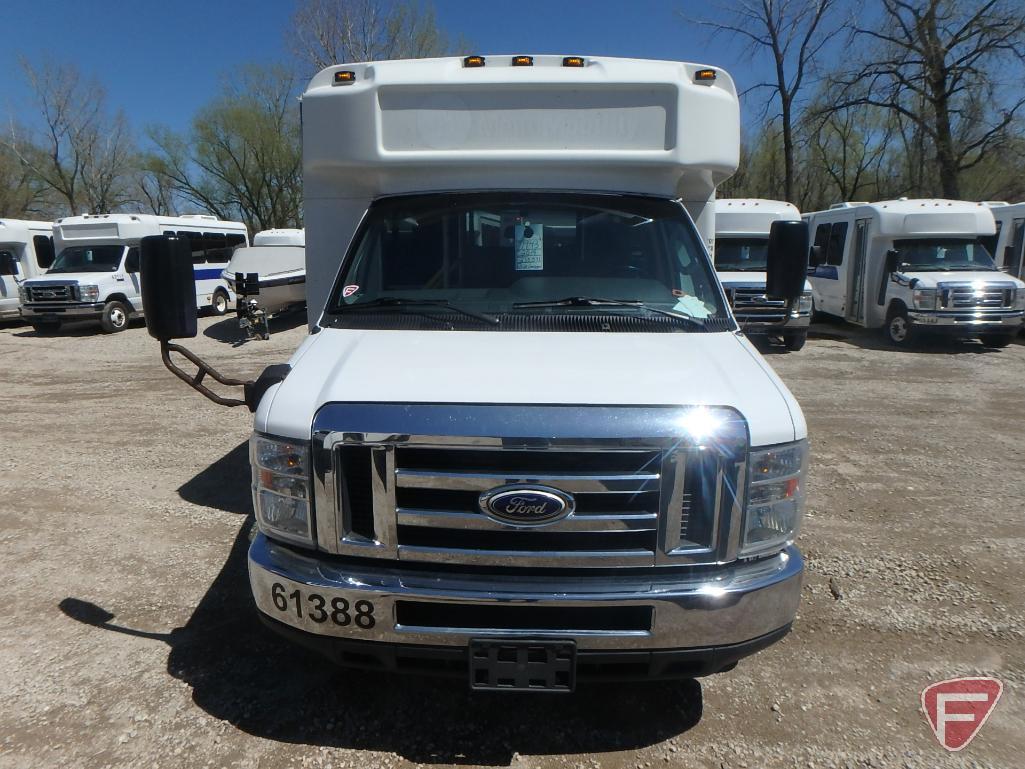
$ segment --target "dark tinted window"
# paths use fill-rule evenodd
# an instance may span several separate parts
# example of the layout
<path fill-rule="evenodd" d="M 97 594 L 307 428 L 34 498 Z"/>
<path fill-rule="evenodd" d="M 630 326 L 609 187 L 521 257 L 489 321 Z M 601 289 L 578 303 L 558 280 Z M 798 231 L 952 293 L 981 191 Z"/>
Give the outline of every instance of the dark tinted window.
<path fill-rule="evenodd" d="M 235 248 L 246 244 L 246 236 L 239 234 L 230 233 L 226 235 L 226 246 L 230 254 Z"/>
<path fill-rule="evenodd" d="M 840 266 L 843 262 L 843 258 L 848 226 L 848 222 L 837 222 L 832 225 L 825 262 L 829 265 Z"/>
<path fill-rule="evenodd" d="M 17 262 L 17 257 L 12 251 L 5 249 L 0 249 L 0 275 L 18 275 Z"/>
<path fill-rule="evenodd" d="M 192 260 L 194 264 L 202 264 L 206 262 L 206 241 L 202 233 L 185 231 L 179 231 L 178 236 L 189 241 L 192 253 Z"/>
<path fill-rule="evenodd" d="M 140 251 L 139 247 L 131 247 L 125 261 L 125 271 L 129 273 L 136 273 L 140 271 Z"/>

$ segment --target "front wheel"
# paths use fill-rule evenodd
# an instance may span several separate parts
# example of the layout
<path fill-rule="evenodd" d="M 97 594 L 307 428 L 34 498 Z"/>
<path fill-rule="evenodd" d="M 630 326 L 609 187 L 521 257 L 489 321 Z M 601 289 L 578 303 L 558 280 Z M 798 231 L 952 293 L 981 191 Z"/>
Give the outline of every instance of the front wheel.
<path fill-rule="evenodd" d="M 115 333 L 125 330 L 128 326 L 131 311 L 127 305 L 118 300 L 114 300 L 107 303 L 103 309 L 100 321 L 101 327 L 104 333 Z"/>
<path fill-rule="evenodd" d="M 902 309 L 896 309 L 889 314 L 885 328 L 886 337 L 890 343 L 898 347 L 906 348 L 912 345 L 916 336 L 916 332 L 906 312 Z"/>
<path fill-rule="evenodd" d="M 801 333 L 796 333 L 784 335 L 783 340 L 784 347 L 789 351 L 795 352 L 800 350 L 804 347 L 807 340 L 807 332 L 799 332 Z"/>
<path fill-rule="evenodd" d="M 1004 348 L 1011 344 L 1014 335 L 1008 334 L 984 334 L 979 337 L 984 346 L 995 348 Z"/>
<path fill-rule="evenodd" d="M 228 312 L 229 300 L 228 296 L 224 291 L 218 290 L 213 295 L 210 307 L 213 315 L 218 316 L 223 316 Z"/>

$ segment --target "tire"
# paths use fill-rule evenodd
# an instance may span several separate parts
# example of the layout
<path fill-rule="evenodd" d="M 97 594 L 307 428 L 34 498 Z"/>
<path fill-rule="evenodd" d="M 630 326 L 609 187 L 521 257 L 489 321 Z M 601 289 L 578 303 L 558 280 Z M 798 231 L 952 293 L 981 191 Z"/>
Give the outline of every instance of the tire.
<path fill-rule="evenodd" d="M 123 331 L 128 328 L 131 312 L 130 308 L 123 302 L 117 300 L 113 300 L 106 303 L 103 309 L 100 324 L 103 332 L 109 334 Z"/>
<path fill-rule="evenodd" d="M 45 321 L 41 322 L 30 323 L 33 329 L 39 335 L 53 334 L 59 331 L 61 327 L 61 321 Z"/>
<path fill-rule="evenodd" d="M 807 340 L 807 331 L 798 333 L 789 334 L 783 335 L 783 345 L 788 351 L 795 352 L 800 350 L 804 347 Z"/>
<path fill-rule="evenodd" d="M 1009 334 L 984 334 L 979 337 L 983 345 L 994 348 L 1004 348 L 1010 345 L 1015 335 Z"/>
<path fill-rule="evenodd" d="M 917 337 L 917 331 L 903 308 L 896 308 L 888 313 L 884 331 L 887 340 L 894 346 L 900 348 L 907 348 L 913 345 Z"/>
<path fill-rule="evenodd" d="M 213 316 L 223 316 L 228 312 L 229 298 L 227 294 L 221 290 L 216 290 L 213 295 L 210 306 L 210 311 Z"/>

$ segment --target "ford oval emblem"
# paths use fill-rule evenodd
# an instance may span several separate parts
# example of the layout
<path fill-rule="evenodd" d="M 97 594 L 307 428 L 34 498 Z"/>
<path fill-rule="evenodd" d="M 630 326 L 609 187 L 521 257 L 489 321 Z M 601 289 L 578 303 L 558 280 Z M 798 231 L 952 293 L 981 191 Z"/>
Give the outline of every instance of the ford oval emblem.
<path fill-rule="evenodd" d="M 481 494 L 479 501 L 481 510 L 491 518 L 502 523 L 518 526 L 539 526 L 553 523 L 566 517 L 573 512 L 574 502 L 572 496 L 560 490 L 553 488 L 523 484 L 497 487 Z"/>

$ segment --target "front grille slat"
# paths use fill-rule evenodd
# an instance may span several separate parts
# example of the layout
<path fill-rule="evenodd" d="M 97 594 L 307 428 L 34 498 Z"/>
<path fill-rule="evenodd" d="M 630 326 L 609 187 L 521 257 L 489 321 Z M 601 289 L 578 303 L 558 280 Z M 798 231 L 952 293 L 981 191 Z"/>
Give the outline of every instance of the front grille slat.
<path fill-rule="evenodd" d="M 551 474 L 533 473 L 528 475 L 509 472 L 475 473 L 447 472 L 398 469 L 396 473 L 396 485 L 401 488 L 448 489 L 455 490 L 486 491 L 497 486 L 516 483 L 528 483 L 554 486 L 570 493 L 634 493 L 659 490 L 660 477 L 658 473 L 635 474 L 631 475 Z"/>
<path fill-rule="evenodd" d="M 409 509 L 400 507 L 397 511 L 399 525 L 499 531 L 508 531 L 509 527 L 480 513 Z M 544 528 L 547 531 L 657 531 L 658 513 L 651 513 L 626 513 L 615 515 L 575 515 Z"/>
<path fill-rule="evenodd" d="M 768 299 L 766 295 L 765 286 L 760 287 L 738 287 L 729 289 L 727 294 L 736 319 L 739 323 L 752 322 L 782 322 L 786 316 L 786 302 L 782 300 Z"/>
<path fill-rule="evenodd" d="M 941 308 L 953 310 L 999 310 L 1011 308 L 1014 300 L 1012 291 L 1014 286 L 1010 284 L 997 283 L 980 286 L 969 284 L 957 284 L 943 283 L 939 285 Z"/>
<path fill-rule="evenodd" d="M 55 302 L 70 302 L 73 298 L 72 286 L 68 285 L 58 285 L 54 286 L 34 286 L 26 287 L 27 300 L 32 303 Z"/>

